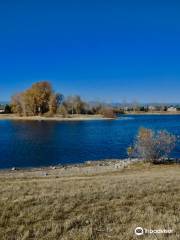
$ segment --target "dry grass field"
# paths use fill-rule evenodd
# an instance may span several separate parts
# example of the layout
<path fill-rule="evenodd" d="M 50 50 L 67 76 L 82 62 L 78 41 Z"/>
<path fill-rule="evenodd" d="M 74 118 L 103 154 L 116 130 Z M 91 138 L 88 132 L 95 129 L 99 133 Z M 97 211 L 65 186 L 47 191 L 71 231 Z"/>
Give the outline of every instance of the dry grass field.
<path fill-rule="evenodd" d="M 14 178 L 5 178 L 4 175 L 0 175 L 0 240 L 26 240 L 24 239 L 51 240 L 57 239 L 64 240 L 104 240 L 108 239 L 117 240 L 146 239 L 159 239 L 163 240 L 167 239 L 176 240 L 180 240 L 180 166 L 175 164 L 173 165 L 151 165 L 136 163 L 136 164 L 115 172 L 84 176 L 61 177 L 53 176 L 32 177 L 22 178 L 16 174 Z M 173 229 L 173 234 L 160 234 L 137 236 L 134 234 L 134 230 L 137 226 L 149 229 Z"/>

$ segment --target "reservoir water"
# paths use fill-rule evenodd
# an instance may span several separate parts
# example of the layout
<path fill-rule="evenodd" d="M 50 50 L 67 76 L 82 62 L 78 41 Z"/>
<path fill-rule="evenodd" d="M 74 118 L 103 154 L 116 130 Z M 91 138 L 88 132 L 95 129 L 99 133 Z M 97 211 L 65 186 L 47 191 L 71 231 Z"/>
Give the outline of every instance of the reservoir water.
<path fill-rule="evenodd" d="M 126 151 L 127 147 L 132 144 L 137 133 L 140 127 L 147 127 L 156 130 L 164 129 L 174 134 L 178 137 L 180 134 L 180 115 L 124 115 L 115 120 L 74 121 L 63 122 L 51 121 L 20 121 L 0 120 L 0 168 L 23 167 L 33 167 L 55 165 L 59 164 L 80 163 L 89 160 L 96 160 L 118 158 L 127 158 Z M 177 146 L 170 156 L 180 158 L 180 144 L 177 142 Z"/>

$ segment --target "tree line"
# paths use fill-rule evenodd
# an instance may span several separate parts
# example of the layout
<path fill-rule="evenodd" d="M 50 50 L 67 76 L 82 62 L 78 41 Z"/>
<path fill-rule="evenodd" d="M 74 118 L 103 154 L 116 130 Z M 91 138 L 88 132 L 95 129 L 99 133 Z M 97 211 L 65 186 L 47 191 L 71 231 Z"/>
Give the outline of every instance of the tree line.
<path fill-rule="evenodd" d="M 15 113 L 21 116 L 37 116 L 41 115 L 48 116 L 60 115 L 63 117 L 67 117 L 68 115 L 79 114 L 100 114 L 106 117 L 115 117 L 115 113 L 111 107 L 101 103 L 91 104 L 82 100 L 80 96 L 70 96 L 66 97 L 61 93 L 54 91 L 50 82 L 46 81 L 42 81 L 40 82 L 34 83 L 31 87 L 24 91 L 13 96 L 12 96 L 9 112 Z"/>

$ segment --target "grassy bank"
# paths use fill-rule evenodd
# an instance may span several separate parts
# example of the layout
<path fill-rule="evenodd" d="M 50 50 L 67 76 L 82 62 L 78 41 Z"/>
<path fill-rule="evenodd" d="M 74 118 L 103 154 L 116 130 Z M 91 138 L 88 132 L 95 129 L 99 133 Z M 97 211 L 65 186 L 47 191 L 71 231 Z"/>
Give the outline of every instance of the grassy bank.
<path fill-rule="evenodd" d="M 0 239 L 51 239 L 74 240 L 98 240 L 111 239 L 115 240 L 148 239 L 169 239 L 176 240 L 180 239 L 180 173 L 180 169 L 179 165 L 146 165 L 137 163 L 124 169 L 120 169 L 115 172 L 102 173 L 98 174 L 67 177 L 59 177 L 51 175 L 38 177 L 31 175 L 24 177 L 15 172 L 13 178 L 5 177 L 6 173 L 0 174 Z M 153 236 L 148 235 L 140 237 L 135 236 L 134 229 L 138 226 L 153 229 L 173 229 L 173 234 Z"/>

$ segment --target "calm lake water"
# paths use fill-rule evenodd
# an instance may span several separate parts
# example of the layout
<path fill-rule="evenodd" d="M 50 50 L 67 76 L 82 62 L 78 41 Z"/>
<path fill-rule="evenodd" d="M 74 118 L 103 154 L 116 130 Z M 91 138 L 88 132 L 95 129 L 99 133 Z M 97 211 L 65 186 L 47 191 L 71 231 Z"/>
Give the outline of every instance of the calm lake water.
<path fill-rule="evenodd" d="M 112 158 L 127 158 L 126 150 L 129 145 L 131 145 L 137 132 L 140 127 L 146 127 L 156 129 L 156 130 L 165 129 L 178 136 L 180 135 L 180 115 L 170 115 L 166 116 L 150 115 L 135 115 L 127 116 L 121 116 L 118 120 L 109 121 L 105 120 L 91 121 L 85 121 L 63 122 L 44 121 L 40 122 L 34 121 L 20 121 L 0 120 L 0 168 L 21 167 L 32 167 L 72 163 L 80 163 L 89 160 L 96 160 Z M 178 144 L 171 156 L 180 158 L 180 144 Z"/>

